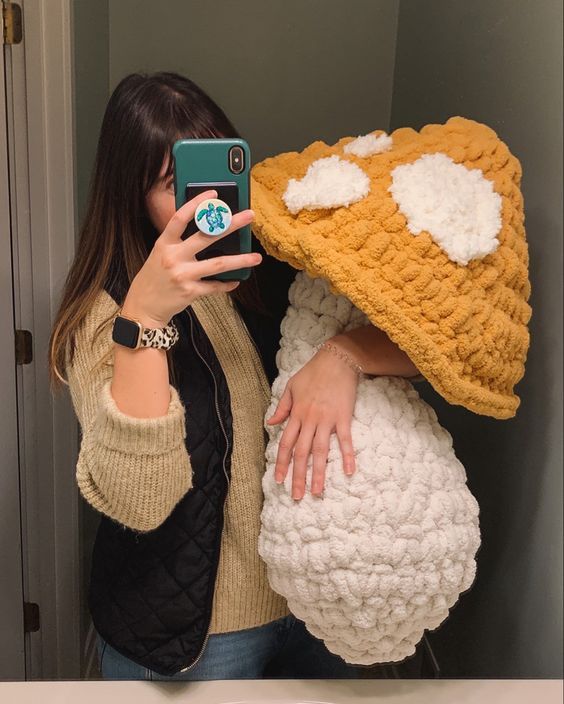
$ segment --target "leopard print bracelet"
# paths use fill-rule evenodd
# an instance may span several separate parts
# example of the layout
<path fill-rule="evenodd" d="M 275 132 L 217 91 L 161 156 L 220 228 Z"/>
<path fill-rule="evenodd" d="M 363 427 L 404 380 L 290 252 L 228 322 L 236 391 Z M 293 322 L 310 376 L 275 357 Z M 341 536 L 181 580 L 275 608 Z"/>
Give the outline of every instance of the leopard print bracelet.
<path fill-rule="evenodd" d="M 356 371 L 359 376 L 365 375 L 361 366 L 352 359 L 348 354 L 341 350 L 333 344 L 328 341 L 325 341 L 314 348 L 316 352 L 323 349 L 333 352 L 346 362 L 352 369 Z"/>
<path fill-rule="evenodd" d="M 141 340 L 141 346 L 168 350 L 176 343 L 179 338 L 179 333 L 174 321 L 171 320 L 168 325 L 162 328 L 144 328 Z"/>

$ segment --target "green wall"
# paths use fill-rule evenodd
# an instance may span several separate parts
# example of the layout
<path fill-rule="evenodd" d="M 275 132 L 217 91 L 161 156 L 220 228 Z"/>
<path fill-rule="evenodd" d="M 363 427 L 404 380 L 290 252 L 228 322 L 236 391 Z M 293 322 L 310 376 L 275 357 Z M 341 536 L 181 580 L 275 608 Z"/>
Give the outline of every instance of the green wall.
<path fill-rule="evenodd" d="M 344 135 L 362 133 L 378 128 L 386 129 L 389 123 L 398 4 L 397 0 L 287 0 L 275 2 L 260 0 L 225 1 L 213 4 L 178 0 L 156 3 L 152 0 L 112 0 L 110 4 L 110 83 L 112 87 L 127 73 L 135 71 L 174 70 L 186 75 L 204 88 L 223 109 L 250 144 L 254 162 L 280 151 L 300 149 L 315 139 L 335 140 Z"/>
<path fill-rule="evenodd" d="M 75 99 L 76 167 L 76 181 L 79 219 L 83 215 L 88 193 L 91 170 L 96 148 L 102 117 L 109 94 L 109 0 L 73 0 Z"/>
<path fill-rule="evenodd" d="M 557 0 L 472 0 L 434 0 L 426 2 L 401 1 L 392 109 L 392 128 L 408 124 L 418 128 L 428 122 L 442 122 L 452 115 L 461 115 L 482 121 L 494 128 L 521 162 L 532 289 L 531 345 L 524 378 L 516 389 L 523 402 L 513 420 L 494 421 L 446 404 L 437 395 L 427 394 L 442 421 L 454 436 L 454 447 L 468 471 L 471 487 L 480 503 L 483 544 L 478 556 L 478 577 L 472 589 L 453 611 L 450 618 L 431 638 L 446 675 L 477 677 L 562 677 L 562 167 L 562 4 Z"/>

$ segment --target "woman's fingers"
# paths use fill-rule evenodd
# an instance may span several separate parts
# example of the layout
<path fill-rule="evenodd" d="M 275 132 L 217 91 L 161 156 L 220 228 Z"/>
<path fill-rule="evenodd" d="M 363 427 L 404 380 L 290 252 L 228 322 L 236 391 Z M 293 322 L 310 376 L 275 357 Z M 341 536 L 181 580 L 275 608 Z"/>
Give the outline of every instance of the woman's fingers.
<path fill-rule="evenodd" d="M 214 257 L 200 261 L 195 259 L 196 254 L 240 228 L 252 222 L 254 218 L 254 212 L 249 209 L 234 214 L 228 228 L 220 234 L 214 237 L 197 232 L 182 241 L 182 236 L 191 220 L 193 220 L 198 205 L 207 199 L 217 197 L 217 191 L 211 189 L 194 197 L 180 208 L 173 216 L 168 223 L 160 238 L 166 244 L 179 244 L 181 248 L 177 250 L 180 261 L 190 262 L 190 278 L 199 279 L 222 272 L 253 266 L 259 264 L 261 260 L 261 256 L 254 252 L 237 255 L 229 255 Z M 208 292 L 225 289 L 226 282 L 222 282 L 223 288 L 208 288 Z M 176 276 L 181 278 L 182 272 L 177 271 Z"/>
<path fill-rule="evenodd" d="M 182 256 L 190 260 L 194 258 L 197 253 L 205 249 L 212 244 L 220 240 L 240 228 L 251 223 L 254 218 L 254 211 L 248 209 L 234 214 L 229 226 L 225 231 L 218 235 L 206 235 L 198 231 L 186 239 L 180 242 L 183 251 Z"/>
<path fill-rule="evenodd" d="M 288 472 L 289 464 L 292 458 L 292 452 L 298 436 L 300 428 L 300 422 L 295 418 L 290 417 L 280 439 L 275 467 L 275 479 L 278 483 L 282 483 L 285 479 Z"/>
<path fill-rule="evenodd" d="M 330 440 L 331 430 L 328 425 L 311 423 L 302 423 L 299 430 L 299 437 L 295 445 L 293 454 L 292 477 L 292 497 L 298 500 L 304 497 L 305 490 L 308 461 L 311 453 L 313 460 L 311 486 L 311 494 L 319 496 L 323 493 Z"/>
<path fill-rule="evenodd" d="M 299 437 L 295 446 L 293 454 L 292 477 L 292 499 L 299 499 L 303 498 L 305 491 L 307 464 L 311 451 L 313 437 L 315 432 L 315 424 L 309 423 L 303 423 L 300 428 Z"/>
<path fill-rule="evenodd" d="M 211 281 L 197 281 L 193 282 L 192 287 L 193 292 L 197 297 L 210 295 L 221 292 L 227 292 L 236 288 L 235 284 L 241 283 L 237 281 L 209 280 Z"/>
<path fill-rule="evenodd" d="M 311 453 L 313 459 L 311 493 L 318 496 L 323 493 L 330 442 L 331 428 L 326 424 L 302 423 L 295 418 L 291 417 L 280 439 L 275 469 L 275 480 L 279 483 L 283 482 L 288 472 L 290 460 L 292 463 L 292 498 L 298 500 L 304 497 L 308 462 Z M 343 460 L 343 467 L 346 474 L 350 476 L 356 470 L 354 452 L 350 428 L 344 421 L 337 425 L 337 434 Z"/>
<path fill-rule="evenodd" d="M 190 221 L 194 218 L 196 209 L 200 203 L 207 199 L 217 197 L 217 191 L 212 189 L 199 194 L 185 203 L 182 207 L 177 210 L 168 223 L 161 236 L 167 243 L 182 242 L 181 237 Z"/>
<path fill-rule="evenodd" d="M 337 423 L 336 427 L 343 463 L 344 474 L 351 475 L 355 472 L 355 459 L 350 426 L 350 422 L 341 421 Z"/>
<path fill-rule="evenodd" d="M 290 388 L 287 384 L 274 412 L 266 422 L 273 424 L 279 424 L 284 421 L 291 411 L 292 405 L 292 397 Z"/>
<path fill-rule="evenodd" d="M 313 441 L 313 464 L 311 488 L 312 495 L 322 495 L 324 487 L 327 463 L 330 441 L 331 430 L 329 426 L 322 425 L 318 425 L 315 434 Z"/>
<path fill-rule="evenodd" d="M 203 277 L 219 273 L 257 265 L 261 262 L 261 256 L 254 252 L 235 255 L 222 255 L 203 260 L 190 263 L 190 270 L 196 278 L 202 279 Z"/>

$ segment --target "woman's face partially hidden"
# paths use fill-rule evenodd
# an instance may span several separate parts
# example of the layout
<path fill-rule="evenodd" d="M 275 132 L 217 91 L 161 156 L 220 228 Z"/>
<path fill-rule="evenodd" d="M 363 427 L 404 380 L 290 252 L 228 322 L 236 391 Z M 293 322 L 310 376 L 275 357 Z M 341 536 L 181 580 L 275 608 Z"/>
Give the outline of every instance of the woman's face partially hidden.
<path fill-rule="evenodd" d="M 173 175 L 166 177 L 167 166 L 169 165 L 165 159 L 159 177 L 147 194 L 145 202 L 148 217 L 160 235 L 163 231 L 175 212 L 175 201 L 173 181 Z"/>

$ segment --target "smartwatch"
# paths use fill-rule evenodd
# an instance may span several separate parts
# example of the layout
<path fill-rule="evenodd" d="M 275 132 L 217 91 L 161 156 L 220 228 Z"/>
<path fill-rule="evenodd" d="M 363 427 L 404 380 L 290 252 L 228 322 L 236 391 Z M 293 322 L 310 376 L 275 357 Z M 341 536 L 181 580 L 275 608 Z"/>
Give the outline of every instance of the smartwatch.
<path fill-rule="evenodd" d="M 179 336 L 176 326 L 172 320 L 169 324 L 162 328 L 146 328 L 137 320 L 118 314 L 115 318 L 113 323 L 112 336 L 113 341 L 123 346 L 133 349 L 137 349 L 141 347 L 148 347 L 168 350 L 175 344 Z"/>

